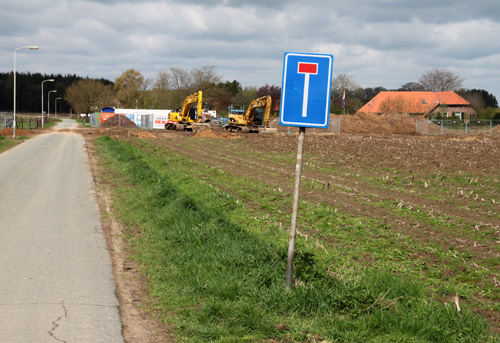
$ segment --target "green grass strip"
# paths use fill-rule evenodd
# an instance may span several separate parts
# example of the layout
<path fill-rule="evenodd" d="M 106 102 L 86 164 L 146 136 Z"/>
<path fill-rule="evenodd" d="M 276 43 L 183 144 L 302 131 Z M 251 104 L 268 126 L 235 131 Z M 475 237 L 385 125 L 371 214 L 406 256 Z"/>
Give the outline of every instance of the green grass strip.
<path fill-rule="evenodd" d="M 300 283 L 289 292 L 284 291 L 284 277 L 286 265 L 286 244 L 282 241 L 265 240 L 258 234 L 259 228 L 248 229 L 243 223 L 250 223 L 251 213 L 229 194 L 217 190 L 199 179 L 180 172 L 175 166 L 183 160 L 174 155 L 156 152 L 149 154 L 134 145 L 102 136 L 95 142 L 108 167 L 124 182 L 116 184 L 116 205 L 122 221 L 130 227 L 140 228 L 141 234 L 132 237 L 137 259 L 142 265 L 149 282 L 151 295 L 155 300 L 155 307 L 162 312 L 164 321 L 175 325 L 180 342 L 315 342 L 488 342 L 485 323 L 464 308 L 459 315 L 454 307 L 434 302 L 426 294 L 424 285 L 396 274 L 368 269 L 348 278 L 335 278 L 314 263 L 322 259 L 320 252 L 305 245 L 298 245 L 295 264 L 309 270 L 301 276 Z M 254 225 L 265 225 L 259 220 Z"/>
<path fill-rule="evenodd" d="M 28 139 L 30 138 L 28 137 L 18 137 L 14 139 L 15 138 L 10 137 L 0 136 L 0 153 L 1 153 L 10 149 Z"/>

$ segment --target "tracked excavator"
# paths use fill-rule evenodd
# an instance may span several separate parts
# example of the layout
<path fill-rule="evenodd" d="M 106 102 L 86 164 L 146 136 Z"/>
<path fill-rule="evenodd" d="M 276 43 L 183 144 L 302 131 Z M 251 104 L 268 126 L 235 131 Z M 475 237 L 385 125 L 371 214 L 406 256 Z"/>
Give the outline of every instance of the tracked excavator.
<path fill-rule="evenodd" d="M 182 131 L 185 130 L 189 130 L 195 132 L 201 132 L 210 128 L 210 116 L 202 113 L 202 90 L 185 97 L 181 111 L 169 112 L 169 119 L 165 125 L 165 129 Z"/>
<path fill-rule="evenodd" d="M 270 96 L 265 96 L 254 100 L 250 104 L 244 115 L 242 114 L 228 114 L 228 124 L 223 127 L 226 131 L 247 133 L 250 132 L 259 132 L 260 128 L 268 126 L 270 117 L 271 105 L 272 100 Z"/>

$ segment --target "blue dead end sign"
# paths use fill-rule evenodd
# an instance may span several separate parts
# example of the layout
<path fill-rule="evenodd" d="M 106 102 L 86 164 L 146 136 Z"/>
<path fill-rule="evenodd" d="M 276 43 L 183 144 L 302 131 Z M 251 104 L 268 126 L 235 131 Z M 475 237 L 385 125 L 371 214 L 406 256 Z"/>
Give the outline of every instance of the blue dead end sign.
<path fill-rule="evenodd" d="M 291 126 L 321 128 L 327 128 L 329 124 L 330 103 L 333 60 L 333 55 L 308 53 L 286 52 L 284 56 L 281 100 L 280 115 L 280 125 L 287 126 Z"/>

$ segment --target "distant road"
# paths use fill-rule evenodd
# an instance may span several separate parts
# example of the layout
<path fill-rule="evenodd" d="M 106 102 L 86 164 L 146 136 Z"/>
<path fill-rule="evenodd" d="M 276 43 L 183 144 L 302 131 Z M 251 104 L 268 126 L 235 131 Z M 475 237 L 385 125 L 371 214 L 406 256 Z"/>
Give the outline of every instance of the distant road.
<path fill-rule="evenodd" d="M 110 259 L 103 234 L 90 171 L 86 161 L 83 136 L 68 132 L 57 132 L 60 129 L 71 129 L 76 127 L 76 122 L 66 119 L 55 128 L 56 132 L 34 137 L 10 150 L 0 154 L 0 343 L 82 342 L 95 343 L 111 343 L 123 341 Z"/>

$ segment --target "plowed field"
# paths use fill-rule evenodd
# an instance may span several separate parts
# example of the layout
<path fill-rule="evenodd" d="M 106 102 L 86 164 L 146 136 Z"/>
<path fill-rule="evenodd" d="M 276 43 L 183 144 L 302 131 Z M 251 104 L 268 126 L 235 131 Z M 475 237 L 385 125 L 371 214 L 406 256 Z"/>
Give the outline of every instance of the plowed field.
<path fill-rule="evenodd" d="M 458 302 L 468 304 L 489 321 L 493 328 L 500 327 L 500 214 L 500 173 L 498 167 L 500 152 L 500 136 L 467 136 L 371 135 L 367 134 L 339 135 L 313 135 L 307 131 L 306 135 L 303 174 L 299 215 L 299 238 L 316 242 L 318 248 L 334 256 L 338 261 L 336 268 L 341 269 L 346 260 L 357 263 L 359 268 L 380 267 L 428 281 L 429 286 L 439 300 L 452 304 L 457 295 Z M 297 139 L 295 135 L 282 133 L 230 135 L 219 132 L 211 132 L 196 136 L 191 133 L 164 131 L 152 131 L 155 138 L 132 135 L 122 128 L 108 131 L 88 131 L 85 135 L 108 134 L 113 138 L 135 141 L 136 146 L 161 154 L 163 150 L 190 161 L 188 172 L 225 191 L 235 194 L 256 216 L 284 231 L 288 230 L 296 159 Z M 314 209 L 326 209 L 361 225 L 355 231 L 344 236 L 339 233 L 345 228 L 328 229 L 328 224 Z"/>

